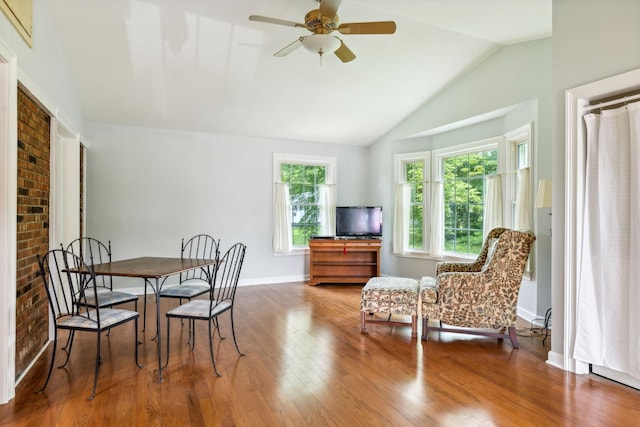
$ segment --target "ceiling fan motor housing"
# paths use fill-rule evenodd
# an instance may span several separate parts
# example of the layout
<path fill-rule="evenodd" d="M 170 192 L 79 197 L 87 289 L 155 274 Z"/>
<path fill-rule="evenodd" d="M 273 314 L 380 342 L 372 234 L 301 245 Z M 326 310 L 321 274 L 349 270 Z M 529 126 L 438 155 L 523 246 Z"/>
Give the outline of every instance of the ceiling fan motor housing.
<path fill-rule="evenodd" d="M 313 10 L 308 12 L 305 16 L 305 25 L 316 34 L 324 33 L 327 34 L 337 29 L 339 25 L 339 20 L 338 15 L 335 15 L 333 19 L 320 15 L 319 10 Z"/>

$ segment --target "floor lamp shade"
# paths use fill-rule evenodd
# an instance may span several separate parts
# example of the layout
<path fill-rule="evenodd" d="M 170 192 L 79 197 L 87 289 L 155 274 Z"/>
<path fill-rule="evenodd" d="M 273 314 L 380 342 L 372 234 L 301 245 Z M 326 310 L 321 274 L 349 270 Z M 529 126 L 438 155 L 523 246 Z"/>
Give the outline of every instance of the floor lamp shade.
<path fill-rule="evenodd" d="M 552 181 L 548 179 L 541 179 L 540 178 L 536 197 L 535 206 L 537 208 L 552 208 Z"/>

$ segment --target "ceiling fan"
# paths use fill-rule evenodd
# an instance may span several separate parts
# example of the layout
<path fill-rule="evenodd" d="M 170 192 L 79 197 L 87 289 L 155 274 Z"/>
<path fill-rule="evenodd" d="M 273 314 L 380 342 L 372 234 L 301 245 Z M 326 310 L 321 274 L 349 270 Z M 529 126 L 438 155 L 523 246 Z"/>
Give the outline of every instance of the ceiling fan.
<path fill-rule="evenodd" d="M 291 21 L 255 15 L 249 16 L 249 20 L 281 25 L 308 29 L 313 34 L 306 36 L 302 36 L 292 43 L 275 53 L 274 56 L 279 57 L 285 56 L 302 45 L 310 51 L 320 55 L 334 53 L 344 63 L 354 60 L 356 55 L 336 36 L 332 35 L 333 30 L 343 34 L 393 34 L 397 28 L 394 21 L 348 23 L 340 23 L 337 12 L 342 0 L 316 0 L 320 3 L 319 9 L 311 10 L 305 15 L 304 24 Z"/>

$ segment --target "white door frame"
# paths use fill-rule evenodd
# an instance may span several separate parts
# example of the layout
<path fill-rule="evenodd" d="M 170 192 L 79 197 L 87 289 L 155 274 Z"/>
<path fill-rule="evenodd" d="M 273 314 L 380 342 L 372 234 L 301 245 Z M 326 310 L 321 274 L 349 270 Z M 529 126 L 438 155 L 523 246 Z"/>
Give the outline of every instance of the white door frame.
<path fill-rule="evenodd" d="M 582 226 L 580 214 L 583 204 L 586 148 L 584 147 L 585 133 L 582 117 L 583 110 L 590 100 L 612 96 L 635 89 L 640 88 L 640 69 L 638 69 L 567 90 L 565 96 L 566 141 L 565 200 L 565 230 L 564 325 L 563 354 L 562 369 L 581 374 L 589 373 L 589 364 L 573 359 L 574 346 L 577 327 L 576 323 L 577 301 L 577 273 L 580 260 L 579 249 L 582 244 Z"/>
<path fill-rule="evenodd" d="M 17 237 L 16 226 L 17 200 L 17 58 L 4 43 L 0 41 L 0 154 L 0 223 L 0 404 L 4 404 L 14 398 L 15 394 L 16 315 L 16 265 L 17 261 L 16 242 Z"/>

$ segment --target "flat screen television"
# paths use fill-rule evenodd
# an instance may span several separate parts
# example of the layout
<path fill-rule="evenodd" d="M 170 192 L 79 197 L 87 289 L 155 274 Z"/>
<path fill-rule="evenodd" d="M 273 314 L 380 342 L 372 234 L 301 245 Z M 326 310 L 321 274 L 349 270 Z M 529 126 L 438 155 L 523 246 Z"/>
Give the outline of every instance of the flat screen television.
<path fill-rule="evenodd" d="M 378 238 L 382 236 L 382 207 L 378 206 L 340 206 L 336 208 L 336 237 L 367 238 Z"/>

